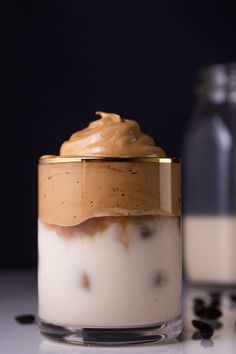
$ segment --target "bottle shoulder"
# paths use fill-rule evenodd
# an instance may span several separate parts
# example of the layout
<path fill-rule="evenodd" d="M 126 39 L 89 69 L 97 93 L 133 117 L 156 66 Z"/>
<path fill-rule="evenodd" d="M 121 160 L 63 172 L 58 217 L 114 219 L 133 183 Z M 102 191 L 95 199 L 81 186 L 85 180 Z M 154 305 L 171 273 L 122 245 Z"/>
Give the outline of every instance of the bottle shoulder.
<path fill-rule="evenodd" d="M 207 105 L 198 107 L 194 110 L 192 115 L 187 126 L 186 132 L 186 136 L 194 134 L 195 135 L 199 133 L 199 131 L 203 134 L 208 134 L 219 132 L 222 130 L 228 132 L 231 136 L 236 137 L 236 106 L 229 105 L 225 104 L 223 105 Z"/>
<path fill-rule="evenodd" d="M 214 120 L 216 116 L 217 117 L 220 117 L 222 121 L 223 121 L 228 125 L 231 127 L 236 129 L 236 103 L 224 102 L 220 104 L 216 104 L 207 101 L 205 102 L 200 101 L 196 105 L 190 118 L 190 125 L 192 124 L 199 123 L 199 125 L 202 120 L 204 121 L 209 120 Z"/>
<path fill-rule="evenodd" d="M 199 120 L 194 122 L 191 126 L 189 126 L 185 136 L 184 150 L 195 151 L 196 154 L 198 150 L 207 152 L 214 151 L 214 155 L 219 153 L 224 150 L 225 153 L 230 152 L 236 148 L 236 128 L 233 127 L 219 115 L 215 115 L 210 117 L 208 116 L 204 119 Z"/>

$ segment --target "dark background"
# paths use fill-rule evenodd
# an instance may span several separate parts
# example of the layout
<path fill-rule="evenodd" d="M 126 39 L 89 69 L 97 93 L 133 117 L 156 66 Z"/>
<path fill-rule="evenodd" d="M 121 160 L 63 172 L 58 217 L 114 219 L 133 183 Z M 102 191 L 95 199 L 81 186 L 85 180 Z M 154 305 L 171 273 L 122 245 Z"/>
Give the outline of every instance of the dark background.
<path fill-rule="evenodd" d="M 0 72 L 3 91 L 1 107 L 0 172 L 1 233 L 0 252 L 0 267 L 30 267 L 36 265 L 37 215 L 37 160 L 40 155 L 50 153 L 57 153 L 61 142 L 68 138 L 71 133 L 84 127 L 93 119 L 96 110 L 119 113 L 125 117 L 138 120 L 145 131 L 154 137 L 157 144 L 162 146 L 169 155 L 181 156 L 181 144 L 186 123 L 190 116 L 194 103 L 193 87 L 196 82 L 196 72 L 200 67 L 213 63 L 236 61 L 236 28 L 235 11 L 229 2 L 222 1 L 220 6 L 214 1 L 197 2 L 191 1 L 85 1 L 43 1 L 9 1 L 0 9 L 3 39 L 1 43 L 2 61 Z"/>

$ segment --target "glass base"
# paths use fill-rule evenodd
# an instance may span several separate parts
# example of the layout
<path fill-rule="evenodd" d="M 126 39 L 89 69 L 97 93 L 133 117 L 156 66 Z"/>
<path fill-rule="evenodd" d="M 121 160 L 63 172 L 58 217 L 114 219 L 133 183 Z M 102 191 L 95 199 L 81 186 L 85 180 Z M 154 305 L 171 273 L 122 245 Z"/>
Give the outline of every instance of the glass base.
<path fill-rule="evenodd" d="M 180 316 L 168 322 L 164 322 L 149 326 L 142 327 L 124 328 L 85 328 L 78 326 L 60 326 L 40 320 L 39 321 L 39 326 L 42 334 L 51 339 L 57 340 L 74 344 L 82 344 L 105 345 L 111 346 L 154 342 L 167 341 L 175 338 L 182 332 L 182 317 Z"/>

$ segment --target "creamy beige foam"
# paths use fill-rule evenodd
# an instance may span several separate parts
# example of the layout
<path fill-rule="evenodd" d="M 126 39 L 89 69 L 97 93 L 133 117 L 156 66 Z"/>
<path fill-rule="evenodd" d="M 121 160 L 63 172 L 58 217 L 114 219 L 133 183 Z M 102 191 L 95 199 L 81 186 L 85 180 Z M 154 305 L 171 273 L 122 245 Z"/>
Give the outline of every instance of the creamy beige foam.
<path fill-rule="evenodd" d="M 46 223 L 57 225 L 68 226 L 76 225 L 92 217 L 111 216 L 162 215 L 179 215 L 180 211 L 180 197 L 179 192 L 180 188 L 180 168 L 178 163 L 152 163 L 92 161 L 88 162 L 42 164 L 39 167 L 39 217 Z"/>
<path fill-rule="evenodd" d="M 100 159 L 95 161 L 68 162 L 43 164 L 39 165 L 39 216 L 45 223 L 64 226 L 74 226 L 92 217 L 111 216 L 164 215 L 180 215 L 180 168 L 179 163 L 162 163 L 157 161 L 148 163 L 129 161 L 108 161 Z M 69 141 L 62 144 L 60 157 L 78 156 L 119 157 L 131 156 L 136 157 L 156 156 L 161 157 L 165 156 L 164 150 L 156 146 L 152 138 L 141 132 L 138 123 L 132 120 L 122 119 L 119 115 L 108 113 L 98 112 L 102 118 L 90 123 L 88 127 L 72 135 Z"/>
<path fill-rule="evenodd" d="M 165 153 L 160 147 L 156 146 L 154 140 L 149 136 L 141 131 L 139 125 L 136 121 L 122 118 L 118 115 L 113 113 L 95 112 L 102 117 L 101 118 L 90 123 L 87 128 L 84 129 L 73 134 L 70 139 L 62 144 L 60 151 L 60 156 L 90 156 L 115 157 L 136 156 L 134 157 L 153 156 L 164 157 Z"/>

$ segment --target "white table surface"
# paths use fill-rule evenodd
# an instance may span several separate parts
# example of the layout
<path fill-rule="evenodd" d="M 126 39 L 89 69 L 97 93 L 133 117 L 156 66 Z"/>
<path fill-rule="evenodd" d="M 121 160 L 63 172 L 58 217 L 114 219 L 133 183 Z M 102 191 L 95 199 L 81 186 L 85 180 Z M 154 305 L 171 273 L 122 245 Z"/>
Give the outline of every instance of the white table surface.
<path fill-rule="evenodd" d="M 15 316 L 23 314 L 37 314 L 37 296 L 36 273 L 30 272 L 14 272 L 6 271 L 0 273 L 0 354 L 76 354 L 89 353 L 93 354 L 106 353 L 116 354 L 120 353 L 155 354 L 161 353 L 164 354 L 199 354 L 203 353 L 226 354 L 236 354 L 236 331 L 235 327 L 236 315 L 236 307 L 233 306 L 226 293 L 223 297 L 223 303 L 222 305 L 223 315 L 220 321 L 224 326 L 219 330 L 215 331 L 211 340 L 193 340 L 192 336 L 194 332 L 191 322 L 194 317 L 192 311 L 192 298 L 198 295 L 201 296 L 206 292 L 199 288 L 185 290 L 184 309 L 184 332 L 181 340 L 177 340 L 167 343 L 151 344 L 117 347 L 102 347 L 80 346 L 59 343 L 48 340 L 41 335 L 36 324 L 21 325 L 15 321 Z"/>

